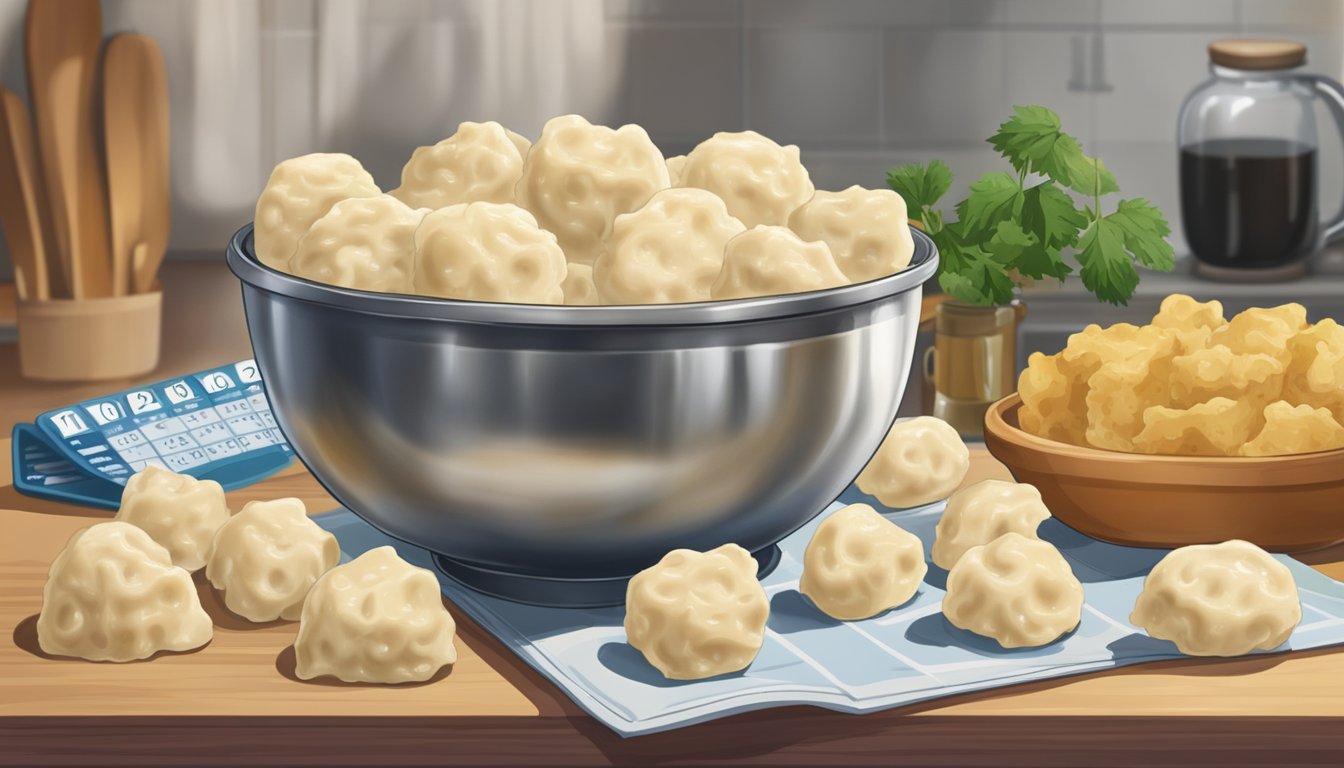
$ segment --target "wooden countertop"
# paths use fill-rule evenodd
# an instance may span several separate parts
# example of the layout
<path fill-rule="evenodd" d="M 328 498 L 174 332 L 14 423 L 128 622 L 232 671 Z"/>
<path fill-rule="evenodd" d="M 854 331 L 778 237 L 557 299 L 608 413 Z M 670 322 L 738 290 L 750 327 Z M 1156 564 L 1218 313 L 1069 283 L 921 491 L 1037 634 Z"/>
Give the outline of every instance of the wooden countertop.
<path fill-rule="evenodd" d="M 34 500 L 16 493 L 7 461 L 0 463 L 0 716 L 0 764 L 115 762 L 127 764 L 412 764 L 455 762 L 478 764 L 700 763 L 801 764 L 1030 762 L 1040 766 L 1145 762 L 1180 764 L 1271 760 L 1337 762 L 1344 749 L 1344 648 L 1229 660 L 1181 660 L 1011 687 L 862 716 L 798 707 L 753 713 L 669 733 L 623 740 L 592 720 L 488 635 L 458 613 L 460 659 L 450 672 L 430 684 L 395 688 L 304 683 L 292 676 L 294 623 L 250 625 L 225 612 L 208 584 L 199 581 L 203 602 L 217 623 L 215 639 L 202 650 L 123 665 L 47 659 L 37 650 L 34 625 L 48 564 L 72 533 L 109 513 Z M 170 264 L 164 277 L 166 306 L 163 364 L 147 381 L 250 356 L 235 282 L 221 264 Z M 48 385 L 19 379 L 14 345 L 0 345 L 0 428 L 62 404 L 134 384 Z M 299 496 L 314 513 L 338 506 L 305 470 L 298 466 L 229 497 L 235 509 L 248 499 Z M 1344 579 L 1344 546 L 1303 558 L 1334 578 Z M 981 449 L 974 449 L 972 478 L 1007 477 L 1006 470 Z M 1005 759 L 1006 750 L 1028 750 L 1017 760 Z"/>

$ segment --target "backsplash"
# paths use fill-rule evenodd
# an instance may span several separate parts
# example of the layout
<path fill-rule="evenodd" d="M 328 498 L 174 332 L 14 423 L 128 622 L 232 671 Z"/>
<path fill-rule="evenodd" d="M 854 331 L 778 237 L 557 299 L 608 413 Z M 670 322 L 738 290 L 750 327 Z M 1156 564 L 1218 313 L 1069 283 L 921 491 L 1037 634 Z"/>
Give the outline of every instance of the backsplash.
<path fill-rule="evenodd" d="M 1246 35 L 1291 37 L 1309 44 L 1309 69 L 1338 78 L 1344 75 L 1344 4 L 1327 0 L 765 0 L 376 0 L 104 0 L 107 32 L 135 29 L 158 39 L 167 59 L 173 110 L 174 255 L 219 254 L 228 235 L 251 216 L 253 202 L 275 161 L 308 151 L 347 151 L 359 157 L 386 189 L 397 185 L 400 167 L 414 147 L 450 135 L 460 120 L 496 119 L 534 138 L 545 118 L 572 110 L 609 124 L 640 122 L 669 155 L 682 153 L 714 131 L 750 128 L 798 145 L 818 187 L 882 186 L 886 167 L 912 160 L 947 159 L 963 186 L 1000 162 L 983 140 L 1017 103 L 1040 103 L 1059 111 L 1065 126 L 1115 169 L 1125 193 L 1148 197 L 1178 221 L 1174 136 L 1177 110 L 1185 94 L 1206 76 L 1205 44 L 1219 37 Z M 0 81 L 23 93 L 22 47 L 23 1 L 0 0 Z M 1333 210 L 1344 197 L 1343 152 L 1331 126 L 1322 121 L 1323 207 Z"/>

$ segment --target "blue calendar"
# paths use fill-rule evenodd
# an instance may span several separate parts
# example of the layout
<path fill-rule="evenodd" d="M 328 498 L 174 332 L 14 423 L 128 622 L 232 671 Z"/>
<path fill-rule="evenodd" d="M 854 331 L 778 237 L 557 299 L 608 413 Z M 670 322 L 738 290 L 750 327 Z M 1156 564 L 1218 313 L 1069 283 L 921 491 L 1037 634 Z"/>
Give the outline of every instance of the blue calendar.
<path fill-rule="evenodd" d="M 118 508 L 122 489 L 132 474 L 152 465 L 218 482 L 227 490 L 247 486 L 289 465 L 294 455 L 277 425 L 264 392 L 260 373 L 253 359 L 101 397 L 43 413 L 32 423 L 15 424 L 12 443 L 15 487 L 25 495 L 112 509 Z"/>

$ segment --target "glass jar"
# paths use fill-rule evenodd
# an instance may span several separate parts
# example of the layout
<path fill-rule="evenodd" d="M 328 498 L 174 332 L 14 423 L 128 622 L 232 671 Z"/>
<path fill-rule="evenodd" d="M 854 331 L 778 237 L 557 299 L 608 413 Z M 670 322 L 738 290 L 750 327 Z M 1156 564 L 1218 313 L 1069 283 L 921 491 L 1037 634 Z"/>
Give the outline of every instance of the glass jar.
<path fill-rule="evenodd" d="M 924 361 L 925 383 L 934 390 L 932 414 L 950 424 L 964 437 L 979 438 L 983 436 L 984 415 L 991 405 L 1016 390 L 1018 328 L 1026 313 L 1026 306 L 1018 301 L 1005 305 L 977 306 L 947 300 L 936 307 L 934 346 L 927 350 Z"/>
<path fill-rule="evenodd" d="M 1182 221 L 1189 246 L 1197 261 L 1197 271 L 1207 276 L 1250 280 L 1285 279 L 1305 274 L 1307 258 L 1344 232 L 1344 211 L 1322 227 L 1317 206 L 1319 181 L 1315 103 L 1320 96 L 1344 132 L 1344 91 L 1336 80 L 1293 71 L 1305 63 L 1306 47 L 1291 41 L 1225 40 L 1209 45 L 1211 78 L 1197 87 L 1186 99 L 1179 114 L 1178 133 Z"/>

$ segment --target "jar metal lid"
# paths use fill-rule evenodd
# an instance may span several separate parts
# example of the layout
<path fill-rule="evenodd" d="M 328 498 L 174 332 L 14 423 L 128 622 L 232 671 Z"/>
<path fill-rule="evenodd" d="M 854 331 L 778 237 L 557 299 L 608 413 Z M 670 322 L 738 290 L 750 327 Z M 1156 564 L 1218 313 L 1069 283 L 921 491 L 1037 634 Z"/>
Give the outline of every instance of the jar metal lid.
<path fill-rule="evenodd" d="M 1211 42 L 1208 47 L 1209 58 L 1215 65 L 1244 70 L 1274 70 L 1295 67 L 1305 63 L 1307 49 L 1304 44 L 1289 40 L 1259 39 L 1228 39 Z"/>

